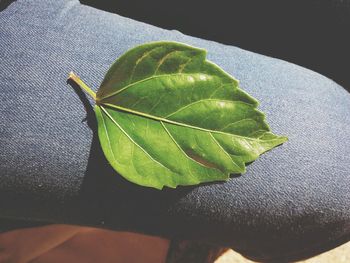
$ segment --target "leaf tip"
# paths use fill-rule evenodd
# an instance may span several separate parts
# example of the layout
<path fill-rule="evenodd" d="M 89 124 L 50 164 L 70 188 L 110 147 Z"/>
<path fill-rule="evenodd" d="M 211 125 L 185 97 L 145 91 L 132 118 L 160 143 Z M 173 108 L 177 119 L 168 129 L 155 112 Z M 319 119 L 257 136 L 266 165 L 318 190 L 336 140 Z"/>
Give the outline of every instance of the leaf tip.
<path fill-rule="evenodd" d="M 271 150 L 273 148 L 281 145 L 288 141 L 288 137 L 286 136 L 277 136 L 277 138 L 273 141 L 275 141 L 273 145 L 273 147 L 270 147 L 272 148 L 267 150 Z"/>
<path fill-rule="evenodd" d="M 280 139 L 281 143 L 287 142 L 289 139 L 287 136 L 280 136 Z"/>

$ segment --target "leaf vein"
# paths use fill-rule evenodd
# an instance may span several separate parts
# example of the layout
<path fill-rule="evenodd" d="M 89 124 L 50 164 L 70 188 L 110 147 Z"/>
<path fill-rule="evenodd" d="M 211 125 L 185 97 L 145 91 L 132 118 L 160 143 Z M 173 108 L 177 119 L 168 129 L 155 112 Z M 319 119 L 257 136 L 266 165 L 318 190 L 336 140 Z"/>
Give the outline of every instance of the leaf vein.
<path fill-rule="evenodd" d="M 232 125 L 236 124 L 240 122 L 242 122 L 246 120 L 255 120 L 251 118 L 243 118 L 245 119 L 238 120 L 228 124 L 221 129 L 219 130 L 222 131 L 228 127 Z"/>
<path fill-rule="evenodd" d="M 117 122 L 107 111 L 103 106 L 100 106 L 101 108 L 104 112 L 118 128 L 129 138 L 129 140 L 142 150 L 146 155 L 156 163 L 173 173 L 175 174 L 179 174 L 178 172 L 174 171 L 170 168 L 164 165 L 160 162 L 157 160 L 146 151 L 148 150 L 146 150 L 136 142 L 135 142 L 133 138 L 130 137 L 130 136 Z"/>
<path fill-rule="evenodd" d="M 102 116 L 103 125 L 107 139 L 108 143 L 109 146 L 112 154 L 113 159 L 117 162 L 117 159 L 115 157 L 111 143 L 107 129 L 105 121 L 103 114 L 101 114 Z"/>
<path fill-rule="evenodd" d="M 131 83 L 134 76 L 134 75 L 136 68 L 140 62 L 146 58 L 146 57 L 150 55 L 150 53 L 151 53 L 160 48 L 161 47 L 156 47 L 144 53 L 141 57 L 137 59 L 135 64 L 133 68 L 129 79 L 129 83 Z"/>
<path fill-rule="evenodd" d="M 206 168 L 212 168 L 207 166 L 206 166 L 203 164 L 197 161 L 189 156 L 188 155 L 177 142 L 174 137 L 173 137 L 171 133 L 166 127 L 162 121 L 160 121 L 164 129 L 167 133 L 170 138 L 171 138 L 174 143 L 185 156 L 190 160 L 195 162 L 201 166 L 205 167 Z"/>
<path fill-rule="evenodd" d="M 209 133 L 211 137 L 218 146 L 229 158 L 236 167 L 240 170 L 242 169 L 234 162 L 234 161 L 229 154 L 221 145 L 217 140 L 212 134 L 210 131 Z"/>
<path fill-rule="evenodd" d="M 157 65 L 156 69 L 154 73 L 154 75 L 156 75 L 158 71 L 161 66 L 168 58 L 168 57 L 177 52 L 181 52 L 178 50 L 174 50 L 170 52 L 165 55 L 160 59 L 158 64 Z"/>
<path fill-rule="evenodd" d="M 103 97 L 99 98 L 99 101 L 101 101 L 114 96 L 122 92 L 131 87 L 140 83 L 145 82 L 152 79 L 165 77 L 178 76 L 192 76 L 198 74 L 196 73 L 172 73 L 170 74 L 152 75 L 152 76 L 145 78 L 129 84 L 122 88 Z"/>
<path fill-rule="evenodd" d="M 183 106 L 175 111 L 176 112 L 171 113 L 164 117 L 164 118 L 168 118 L 173 115 L 181 111 L 198 103 L 204 102 L 207 101 L 216 101 L 220 102 L 235 103 L 244 104 L 248 106 L 253 107 L 251 104 L 241 101 L 233 100 L 225 100 L 221 99 L 205 98 L 207 99 L 202 99 L 195 101 Z"/>
<path fill-rule="evenodd" d="M 194 57 L 190 57 L 186 62 L 180 65 L 179 64 L 179 68 L 178 73 L 182 73 L 184 69 L 188 64 L 189 63 L 193 60 Z"/>

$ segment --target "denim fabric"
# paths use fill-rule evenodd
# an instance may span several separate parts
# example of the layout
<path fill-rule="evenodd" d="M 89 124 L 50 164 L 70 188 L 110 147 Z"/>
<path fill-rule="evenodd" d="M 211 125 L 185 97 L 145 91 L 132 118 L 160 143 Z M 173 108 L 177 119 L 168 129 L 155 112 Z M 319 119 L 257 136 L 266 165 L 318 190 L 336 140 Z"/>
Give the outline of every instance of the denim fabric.
<path fill-rule="evenodd" d="M 168 31 L 79 4 L 78 0 L 17 0 L 0 12 L 0 215 L 4 220 L 14 219 L 25 222 L 62 223 L 89 225 L 111 229 L 133 231 L 175 238 L 198 239 L 233 248 L 248 256 L 261 260 L 295 259 L 313 254 L 349 240 L 350 220 L 350 94 L 332 81 L 314 72 L 286 62 L 256 54 L 233 47 L 184 35 L 177 31 Z M 111 63 L 128 49 L 142 43 L 157 40 L 175 40 L 207 49 L 209 58 L 240 80 L 242 88 L 259 100 L 273 131 L 289 137 L 288 142 L 262 156 L 248 167 L 247 173 L 224 182 L 161 191 L 140 187 L 127 182 L 111 169 L 101 151 L 96 133 L 96 121 L 89 101 L 75 85 L 66 83 L 68 73 L 73 70 L 91 87 L 97 89 Z"/>

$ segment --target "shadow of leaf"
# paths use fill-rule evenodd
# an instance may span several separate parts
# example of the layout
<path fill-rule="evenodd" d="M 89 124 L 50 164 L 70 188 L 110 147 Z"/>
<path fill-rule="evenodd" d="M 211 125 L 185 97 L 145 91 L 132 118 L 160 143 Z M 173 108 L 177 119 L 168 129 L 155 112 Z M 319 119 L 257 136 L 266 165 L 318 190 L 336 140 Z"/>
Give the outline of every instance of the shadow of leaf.
<path fill-rule="evenodd" d="M 105 157 L 100 144 L 97 131 L 97 120 L 92 105 L 85 94 L 75 82 L 68 80 L 67 83 L 72 86 L 85 108 L 87 114 L 85 120 L 93 132 L 93 135 L 88 162 L 80 192 L 79 203 L 85 214 L 80 217 L 87 220 L 80 223 L 102 227 L 113 228 L 117 230 L 136 230 L 149 232 L 153 229 L 162 227 L 162 223 L 168 215 L 168 210 L 180 199 L 196 187 L 179 187 L 175 189 L 165 188 L 161 191 L 156 189 L 144 187 L 131 183 L 126 180 L 111 167 Z"/>
<path fill-rule="evenodd" d="M 11 3 L 15 1 L 16 0 L 3 0 L 1 1 L 0 2 L 0 12 L 6 9 Z"/>

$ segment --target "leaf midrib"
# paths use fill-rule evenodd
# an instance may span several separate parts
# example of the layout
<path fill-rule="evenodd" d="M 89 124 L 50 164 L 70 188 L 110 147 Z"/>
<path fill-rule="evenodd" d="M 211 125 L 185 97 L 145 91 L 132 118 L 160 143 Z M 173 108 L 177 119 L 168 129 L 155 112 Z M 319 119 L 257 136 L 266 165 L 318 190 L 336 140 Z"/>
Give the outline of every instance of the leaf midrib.
<path fill-rule="evenodd" d="M 100 106 L 101 109 L 112 122 L 115 125 L 125 134 L 131 142 L 142 150 L 147 156 L 160 165 L 171 172 L 175 174 L 179 174 L 179 173 L 166 166 L 155 158 L 145 149 L 134 140 L 121 126 L 108 112 L 103 106 Z M 198 162 L 187 155 L 182 148 L 176 141 L 171 134 L 162 121 L 160 121 L 161 124 L 163 128 L 171 139 L 183 154 L 189 159 L 196 162 L 197 163 L 201 166 L 208 168 L 209 167 L 205 165 L 199 162 Z M 222 147 L 212 135 L 213 134 L 209 133 L 224 152 L 226 154 L 227 154 L 233 164 L 239 169 L 239 167 L 235 162 L 229 155 Z M 212 167 L 220 172 L 223 173 L 225 172 L 216 167 Z M 107 136 L 110 147 L 111 148 L 110 140 L 108 134 Z M 105 129 L 106 127 L 105 122 L 103 117 L 102 117 L 104 125 Z M 111 149 L 114 160 L 116 158 L 115 157 L 112 149 Z M 192 174 L 190 173 L 193 178 Z"/>
<path fill-rule="evenodd" d="M 265 141 L 263 142 L 278 140 L 279 138 L 267 140 L 260 140 L 259 138 L 255 138 L 247 137 L 229 133 L 199 127 L 179 122 L 159 117 L 145 113 L 126 108 L 112 104 L 108 103 L 102 103 L 98 106 L 102 106 L 102 105 L 115 109 L 125 112 L 137 115 L 143 117 L 155 120 L 161 122 L 165 122 L 171 124 L 180 126 L 190 128 L 207 132 L 214 133 L 231 136 L 247 140 L 256 141 Z M 268 132 L 270 131 L 265 131 Z"/>

